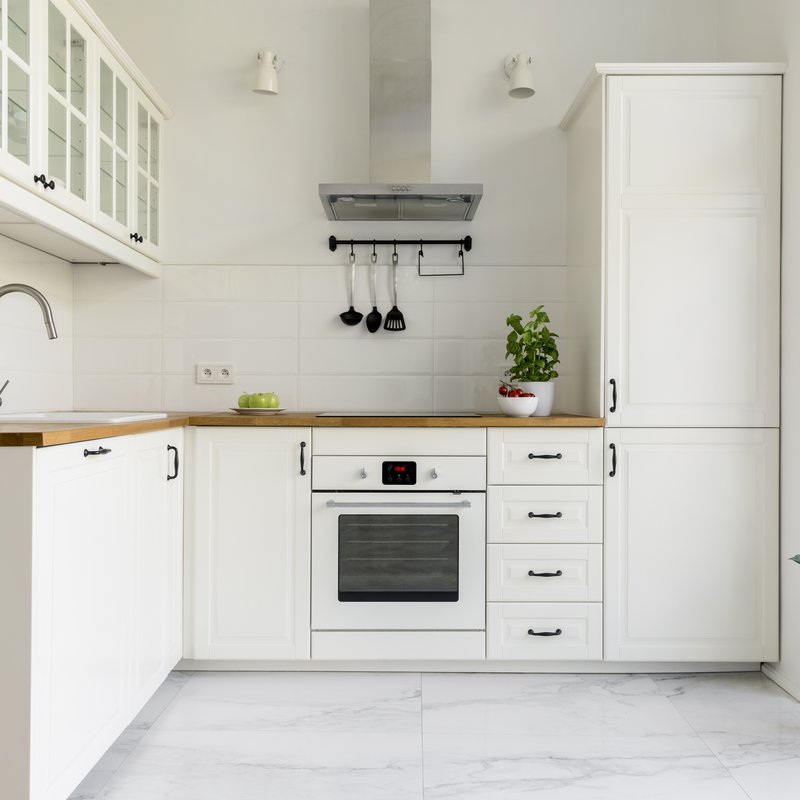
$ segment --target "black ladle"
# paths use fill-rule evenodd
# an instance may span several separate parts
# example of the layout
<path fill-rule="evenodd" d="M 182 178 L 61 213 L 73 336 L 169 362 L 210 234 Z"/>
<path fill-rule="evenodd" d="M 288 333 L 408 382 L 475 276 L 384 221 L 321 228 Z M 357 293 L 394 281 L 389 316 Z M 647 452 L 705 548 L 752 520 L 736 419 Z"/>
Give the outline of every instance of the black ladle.
<path fill-rule="evenodd" d="M 380 328 L 382 320 L 382 314 L 377 310 L 376 303 L 376 269 L 377 255 L 373 252 L 371 256 L 370 279 L 372 306 L 372 311 L 366 316 L 366 327 L 370 333 L 374 333 Z"/>
<path fill-rule="evenodd" d="M 357 312 L 354 308 L 355 274 L 356 270 L 355 265 L 355 255 L 351 252 L 349 259 L 351 272 L 350 279 L 350 305 L 348 310 L 339 315 L 342 322 L 349 326 L 354 326 L 359 324 L 363 318 L 363 314 Z"/>

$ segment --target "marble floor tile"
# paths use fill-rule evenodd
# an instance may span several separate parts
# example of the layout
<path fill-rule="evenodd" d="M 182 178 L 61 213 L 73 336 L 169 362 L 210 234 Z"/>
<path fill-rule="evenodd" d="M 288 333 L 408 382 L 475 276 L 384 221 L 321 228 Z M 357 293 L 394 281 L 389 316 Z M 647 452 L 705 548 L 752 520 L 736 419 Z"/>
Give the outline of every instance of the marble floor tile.
<path fill-rule="evenodd" d="M 459 800 L 624 800 L 749 800 L 747 795 L 696 735 L 626 737 L 610 736 L 533 736 L 525 734 L 466 734 L 425 732 L 423 749 L 425 798 L 453 798 Z"/>
<path fill-rule="evenodd" d="M 271 731 L 294 730 L 354 733 L 359 732 L 418 732 L 421 724 L 421 690 L 419 673 L 232 673 L 208 672 L 195 674 L 175 700 L 160 716 L 154 727 L 158 730 L 232 730 Z"/>
<path fill-rule="evenodd" d="M 361 800 L 422 800 L 422 758 L 419 733 L 382 733 L 218 731 L 158 731 L 152 730 L 97 796 L 99 800 L 264 800 Z"/>
<path fill-rule="evenodd" d="M 423 728 L 425 732 L 514 733 L 547 735 L 642 736 L 691 734 L 692 729 L 648 676 L 634 675 L 509 674 L 426 674 L 422 676 L 423 694 Z"/>

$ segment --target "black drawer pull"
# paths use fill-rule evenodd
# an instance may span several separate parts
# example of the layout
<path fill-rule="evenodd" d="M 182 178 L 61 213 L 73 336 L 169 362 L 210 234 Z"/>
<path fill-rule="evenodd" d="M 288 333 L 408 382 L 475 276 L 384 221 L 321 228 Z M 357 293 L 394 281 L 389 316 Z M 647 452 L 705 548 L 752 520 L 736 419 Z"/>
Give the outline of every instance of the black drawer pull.
<path fill-rule="evenodd" d="M 609 473 L 609 477 L 615 477 L 617 470 L 617 457 L 616 446 L 613 442 L 609 446 L 612 452 L 612 468 Z"/>
<path fill-rule="evenodd" d="M 562 512 L 552 513 L 546 513 L 538 514 L 533 512 L 529 512 L 528 517 L 532 519 L 535 518 L 551 519 L 554 518 L 562 518 Z"/>
<path fill-rule="evenodd" d="M 616 380 L 612 378 L 609 382 L 612 387 L 612 403 L 609 409 L 609 413 L 615 413 L 617 409 L 617 389 Z"/>
<path fill-rule="evenodd" d="M 559 459 L 559 461 L 563 457 L 561 453 L 553 454 L 539 454 L 529 453 L 528 456 L 529 459 Z"/>
<path fill-rule="evenodd" d="M 537 632 L 532 629 L 527 630 L 528 635 L 534 636 L 547 637 L 554 636 L 558 636 L 562 635 L 562 629 L 558 628 L 554 631 L 541 631 Z"/>
<path fill-rule="evenodd" d="M 41 175 L 34 175 L 34 183 L 42 183 L 43 188 L 52 190 L 55 189 L 55 184 L 53 180 L 48 181 L 46 176 L 43 172 Z"/>
<path fill-rule="evenodd" d="M 528 570 L 528 576 L 533 577 L 559 577 L 563 575 L 562 569 L 561 571 L 560 569 L 555 572 L 544 572 L 538 573 L 532 570 Z"/>
<path fill-rule="evenodd" d="M 84 449 L 84 457 L 99 455 L 104 455 L 110 453 L 111 449 L 100 446 L 97 450 L 92 450 Z"/>
<path fill-rule="evenodd" d="M 302 441 L 300 444 L 300 475 L 304 477 L 307 473 L 305 467 L 305 452 L 306 442 Z"/>
<path fill-rule="evenodd" d="M 179 458 L 178 447 L 171 445 L 166 446 L 169 454 L 169 451 L 174 451 L 174 474 L 167 474 L 167 481 L 169 481 L 177 478 L 179 473 Z"/>

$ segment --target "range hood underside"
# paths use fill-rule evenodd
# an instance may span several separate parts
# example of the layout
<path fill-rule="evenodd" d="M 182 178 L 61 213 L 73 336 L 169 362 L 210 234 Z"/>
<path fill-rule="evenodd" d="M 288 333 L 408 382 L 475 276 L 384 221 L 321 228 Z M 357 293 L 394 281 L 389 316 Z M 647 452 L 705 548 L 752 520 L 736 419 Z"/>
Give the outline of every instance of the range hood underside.
<path fill-rule="evenodd" d="M 320 184 L 319 193 L 328 219 L 336 221 L 393 220 L 432 221 L 467 221 L 472 219 L 482 196 L 482 184 Z"/>

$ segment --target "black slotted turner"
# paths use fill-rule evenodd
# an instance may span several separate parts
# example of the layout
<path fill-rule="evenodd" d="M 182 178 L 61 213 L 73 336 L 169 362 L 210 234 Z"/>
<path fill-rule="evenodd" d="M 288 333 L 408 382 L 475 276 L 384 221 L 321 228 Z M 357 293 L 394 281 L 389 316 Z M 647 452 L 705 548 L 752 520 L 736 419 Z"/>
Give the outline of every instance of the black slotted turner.
<path fill-rule="evenodd" d="M 392 253 L 392 260 L 393 284 L 393 306 L 386 316 L 384 324 L 384 329 L 388 331 L 402 331 L 406 329 L 406 326 L 403 314 L 397 307 L 397 269 L 398 257 L 396 253 Z"/>

